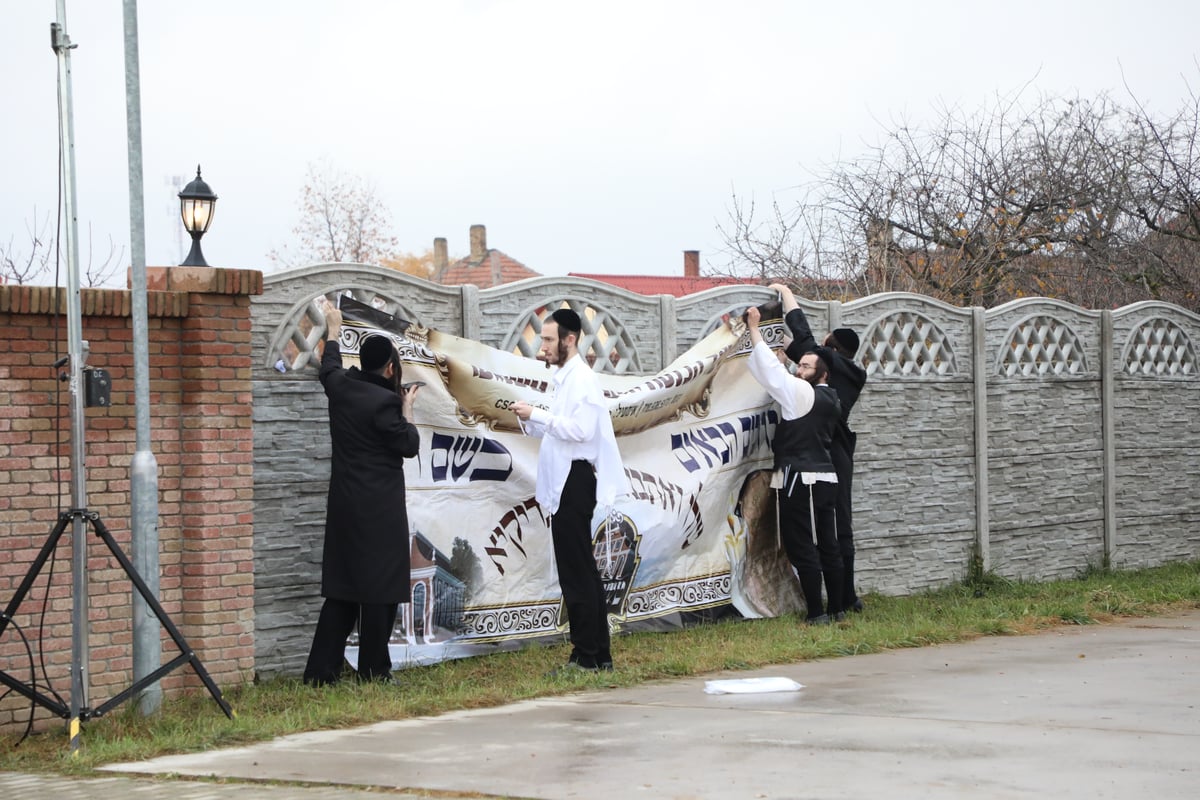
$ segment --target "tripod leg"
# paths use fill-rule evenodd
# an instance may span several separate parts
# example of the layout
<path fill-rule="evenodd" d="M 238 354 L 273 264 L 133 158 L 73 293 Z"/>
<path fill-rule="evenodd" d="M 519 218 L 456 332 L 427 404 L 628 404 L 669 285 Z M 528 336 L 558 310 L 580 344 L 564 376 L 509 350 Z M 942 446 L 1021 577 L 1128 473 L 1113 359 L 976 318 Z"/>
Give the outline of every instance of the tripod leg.
<path fill-rule="evenodd" d="M 210 694 L 228 718 L 233 719 L 234 713 L 194 652 L 149 589 L 128 558 L 115 541 L 97 513 L 91 511 L 87 516 L 92 522 L 97 534 L 103 541 L 159 621 L 167 631 L 183 656 L 173 661 L 167 671 L 184 662 L 190 663 Z M 131 693 L 159 679 L 165 672 L 160 670 L 147 676 L 126 693 Z"/>
<path fill-rule="evenodd" d="M 20 605 L 31 589 L 43 566 L 57 546 L 59 540 L 71 518 L 70 513 L 62 513 L 58 523 L 49 535 L 47 539 L 2 615 L 0 615 L 0 634 L 2 634 Z"/>
<path fill-rule="evenodd" d="M 48 536 L 46 541 L 24 577 L 16 592 L 0 617 L 0 635 L 6 630 L 24 599 L 28 594 L 46 562 L 55 549 L 67 525 L 73 518 L 71 513 L 65 512 L 60 515 L 58 523 Z M 41 705 L 63 719 L 70 717 L 70 712 L 66 705 L 38 691 L 35 683 L 28 686 L 7 674 L 4 670 L 0 670 L 0 683 Z"/>

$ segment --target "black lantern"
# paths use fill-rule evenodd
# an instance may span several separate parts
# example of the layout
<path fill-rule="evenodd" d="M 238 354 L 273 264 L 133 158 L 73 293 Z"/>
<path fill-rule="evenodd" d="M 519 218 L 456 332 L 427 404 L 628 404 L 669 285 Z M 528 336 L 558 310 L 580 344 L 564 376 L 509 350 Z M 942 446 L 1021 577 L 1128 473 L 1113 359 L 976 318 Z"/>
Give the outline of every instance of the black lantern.
<path fill-rule="evenodd" d="M 210 226 L 215 208 L 216 196 L 206 182 L 201 179 L 200 167 L 198 164 L 196 177 L 178 195 L 181 202 L 181 214 L 184 226 L 192 238 L 191 249 L 181 266 L 209 266 L 204 259 L 200 246 L 200 240 Z"/>

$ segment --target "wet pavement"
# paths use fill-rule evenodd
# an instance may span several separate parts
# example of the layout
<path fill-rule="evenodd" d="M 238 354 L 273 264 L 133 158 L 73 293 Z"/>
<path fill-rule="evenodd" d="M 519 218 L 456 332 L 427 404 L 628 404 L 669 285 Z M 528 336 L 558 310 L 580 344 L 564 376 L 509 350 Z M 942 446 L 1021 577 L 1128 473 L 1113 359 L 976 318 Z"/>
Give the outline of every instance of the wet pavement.
<path fill-rule="evenodd" d="M 1174 617 L 1128 620 L 1101 626 L 1063 627 L 1031 636 L 990 637 L 968 642 L 819 661 L 530 701 L 504 707 L 291 736 L 251 746 L 108 766 L 114 777 L 89 779 L 0 774 L 0 798 L 248 800 L 403 797 L 626 798 L 1056 798 L 1192 798 L 1200 796 L 1200 609 Z M 704 692 L 707 679 L 788 678 L 804 686 L 797 691 L 717 695 Z"/>

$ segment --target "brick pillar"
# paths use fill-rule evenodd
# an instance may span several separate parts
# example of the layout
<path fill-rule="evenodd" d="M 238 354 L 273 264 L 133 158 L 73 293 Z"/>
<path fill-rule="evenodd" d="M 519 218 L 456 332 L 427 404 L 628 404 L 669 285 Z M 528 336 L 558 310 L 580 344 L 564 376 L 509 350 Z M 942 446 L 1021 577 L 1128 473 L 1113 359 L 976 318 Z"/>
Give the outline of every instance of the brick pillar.
<path fill-rule="evenodd" d="M 695 250 L 688 250 L 684 252 L 684 276 L 694 278 L 699 277 L 700 257 L 699 251 Z"/>
<path fill-rule="evenodd" d="M 180 441 L 178 494 L 182 547 L 180 558 L 181 617 L 177 624 L 216 683 L 239 683 L 251 678 L 254 666 L 253 475 L 250 295 L 262 294 L 262 274 L 256 271 L 190 267 L 147 269 L 149 289 L 188 294 L 188 310 L 180 328 Z M 194 672 L 186 683 L 195 683 Z"/>

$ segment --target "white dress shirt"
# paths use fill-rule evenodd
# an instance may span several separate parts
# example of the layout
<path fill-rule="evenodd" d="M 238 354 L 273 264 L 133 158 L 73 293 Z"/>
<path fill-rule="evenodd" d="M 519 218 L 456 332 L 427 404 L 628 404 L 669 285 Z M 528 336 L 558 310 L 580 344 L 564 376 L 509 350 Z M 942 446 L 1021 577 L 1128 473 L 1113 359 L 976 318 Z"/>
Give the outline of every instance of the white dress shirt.
<path fill-rule="evenodd" d="M 782 418 L 787 421 L 805 416 L 812 410 L 815 400 L 815 390 L 808 381 L 791 375 L 768 346 L 760 340 L 753 346 L 748 363 L 749 371 L 779 405 Z M 811 485 L 817 481 L 837 483 L 836 473 L 801 472 L 800 476 L 803 483 Z M 772 487 L 781 488 L 790 481 L 786 471 L 777 470 L 772 481 Z"/>
<path fill-rule="evenodd" d="M 779 405 L 783 420 L 792 420 L 805 416 L 811 411 L 814 404 L 814 389 L 808 381 L 792 376 L 765 342 L 760 341 L 753 346 L 749 359 L 748 366 L 752 375 L 768 392 Z"/>
<path fill-rule="evenodd" d="M 597 504 L 611 509 L 617 496 L 628 493 L 628 489 L 607 405 L 594 373 L 578 354 L 554 372 L 552 379 L 555 391 L 549 410 L 533 407 L 529 420 L 521 421 L 524 433 L 544 439 L 539 449 L 535 499 L 548 514 L 556 513 L 572 461 L 585 459 L 595 467 L 597 480 Z"/>

